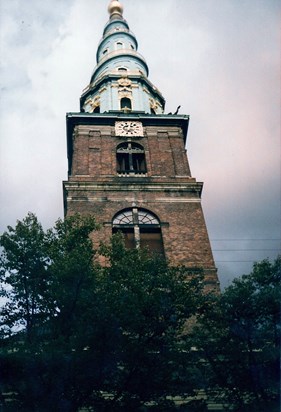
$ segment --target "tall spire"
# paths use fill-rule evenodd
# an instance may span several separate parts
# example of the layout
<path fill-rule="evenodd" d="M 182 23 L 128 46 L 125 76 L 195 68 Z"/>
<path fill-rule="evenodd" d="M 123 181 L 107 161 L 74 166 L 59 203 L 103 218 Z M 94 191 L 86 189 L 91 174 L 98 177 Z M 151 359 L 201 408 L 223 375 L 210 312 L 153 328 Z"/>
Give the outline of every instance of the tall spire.
<path fill-rule="evenodd" d="M 81 110 L 89 113 L 98 112 L 104 113 L 112 111 L 139 112 L 150 114 L 161 114 L 164 110 L 165 100 L 161 94 L 157 89 L 148 79 L 149 70 L 145 60 L 138 51 L 138 44 L 135 35 L 131 32 L 128 24 L 123 17 L 123 6 L 118 0 L 111 0 L 108 8 L 109 16 L 109 20 L 106 24 L 103 32 L 103 36 L 98 46 L 96 56 L 96 66 L 93 72 L 89 86 L 84 91 L 81 97 Z"/>

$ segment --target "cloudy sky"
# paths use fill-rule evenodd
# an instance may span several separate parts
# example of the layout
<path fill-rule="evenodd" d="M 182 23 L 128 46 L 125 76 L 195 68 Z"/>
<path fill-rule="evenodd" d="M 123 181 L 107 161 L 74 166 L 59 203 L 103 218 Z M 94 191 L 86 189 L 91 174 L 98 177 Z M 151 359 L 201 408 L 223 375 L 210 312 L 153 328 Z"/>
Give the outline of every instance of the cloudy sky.
<path fill-rule="evenodd" d="M 193 177 L 204 182 L 203 207 L 222 286 L 226 286 L 233 277 L 250 271 L 253 261 L 276 257 L 280 246 L 280 203 L 280 48 L 279 23 L 281 6 L 278 0 L 123 0 L 124 14 L 139 43 L 139 52 L 145 57 L 150 69 L 150 79 L 160 90 L 166 99 L 166 112 L 174 111 L 180 103 L 182 114 L 190 114 L 190 122 L 187 147 Z M 62 181 L 67 178 L 65 123 L 65 113 L 79 111 L 79 95 L 87 85 L 95 64 L 95 52 L 108 16 L 107 11 L 109 0 L 0 0 L 1 101 L 0 106 L 0 162 L 1 232 L 9 225 L 13 225 L 30 211 L 35 212 L 45 228 L 52 226 L 57 218 L 63 216 Z"/>

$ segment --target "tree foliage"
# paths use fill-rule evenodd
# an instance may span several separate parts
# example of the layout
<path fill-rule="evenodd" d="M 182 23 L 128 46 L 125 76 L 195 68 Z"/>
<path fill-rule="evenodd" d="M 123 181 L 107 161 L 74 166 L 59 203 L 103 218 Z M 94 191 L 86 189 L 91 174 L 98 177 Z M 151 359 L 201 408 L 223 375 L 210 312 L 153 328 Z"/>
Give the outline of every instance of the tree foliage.
<path fill-rule="evenodd" d="M 233 280 L 233 284 L 226 289 L 220 296 L 214 297 L 214 301 L 204 309 L 192 334 L 188 338 L 195 342 L 198 349 L 198 355 L 202 359 L 200 371 L 204 377 L 205 388 L 211 395 L 225 398 L 225 403 L 230 405 L 238 411 L 278 411 L 279 389 L 280 322 L 280 302 L 281 258 L 279 256 L 273 264 L 266 260 L 254 264 L 252 273 Z"/>
<path fill-rule="evenodd" d="M 1 264 L 1 294 L 3 302 L 0 311 L 0 391 L 4 411 L 60 411 L 75 412 L 85 408 L 90 411 L 166 411 L 181 410 L 207 412 L 206 402 L 217 397 L 224 404 L 239 411 L 275 410 L 277 395 L 279 340 L 280 257 L 273 264 L 266 260 L 255 265 L 251 274 L 238 279 L 219 296 L 203 293 L 202 275 L 193 273 L 182 267 L 174 268 L 168 266 L 165 261 L 149 254 L 146 250 L 126 250 L 121 236 L 114 235 L 110 245 L 104 245 L 97 251 L 93 250 L 92 240 L 98 227 L 92 217 L 73 216 L 56 222 L 55 227 L 45 232 L 34 214 L 30 214 L 16 224 L 15 228 L 9 227 L 0 239 L 2 249 Z M 106 264 L 102 266 L 98 264 L 97 254 L 105 257 Z M 175 399 L 182 400 L 182 406 L 176 406 Z"/>
<path fill-rule="evenodd" d="M 47 269 L 48 263 L 46 258 L 44 240 L 44 232 L 36 217 L 30 213 L 22 222 L 18 221 L 15 228 L 8 226 L 8 230 L 2 235 L 0 244 L 3 248 L 1 259 L 0 278 L 2 284 L 1 297 L 7 300 L 7 302 L 1 311 L 1 332 L 5 335 L 11 335 L 24 327 L 26 334 L 26 339 L 31 340 L 33 332 L 41 317 L 46 312 L 46 299 L 48 292 L 48 286 Z"/>
<path fill-rule="evenodd" d="M 110 245 L 102 247 L 99 253 L 106 257 L 107 265 L 101 266 L 97 263 L 89 235 L 97 228 L 93 219 L 76 216 L 58 221 L 53 229 L 44 232 L 35 215 L 29 214 L 22 222 L 18 222 L 15 229 L 9 227 L 0 239 L 3 248 L 2 267 L 2 294 L 7 299 L 0 312 L 2 336 L 0 358 L 0 392 L 11 394 L 10 403 L 14 409 L 29 411 L 77 411 L 82 407 L 88 407 L 95 411 L 121 410 L 136 411 L 146 404 L 171 410 L 173 402 L 167 400 L 167 396 L 191 394 L 194 386 L 182 377 L 190 365 L 187 354 L 182 348 L 180 337 L 183 333 L 188 318 L 195 316 L 198 305 L 203 299 L 201 277 L 188 274 L 184 268 L 169 268 L 164 261 L 139 250 L 126 250 L 122 238 L 114 236 Z M 28 320 L 32 314 L 31 328 Z M 30 302 L 34 302 L 30 311 Z"/>

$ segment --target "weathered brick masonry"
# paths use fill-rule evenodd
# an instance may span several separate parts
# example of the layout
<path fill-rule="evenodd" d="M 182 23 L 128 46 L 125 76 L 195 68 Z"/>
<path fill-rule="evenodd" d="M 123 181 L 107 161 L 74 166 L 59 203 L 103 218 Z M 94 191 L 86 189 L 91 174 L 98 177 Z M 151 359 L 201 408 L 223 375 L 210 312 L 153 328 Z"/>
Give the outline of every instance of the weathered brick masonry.
<path fill-rule="evenodd" d="M 138 121 L 142 121 L 144 128 L 143 137 L 133 137 L 127 138 L 115 136 L 114 122 L 121 117 L 111 116 L 71 114 L 68 117 L 68 142 L 69 174 L 68 182 L 64 182 L 65 210 L 67 215 L 77 212 L 84 214 L 93 214 L 102 228 L 94 237 L 101 241 L 108 241 L 112 233 L 112 222 L 115 215 L 120 211 L 134 207 L 145 209 L 156 215 L 160 222 L 164 248 L 166 258 L 173 264 L 186 266 L 193 269 L 203 268 L 207 286 L 218 288 L 217 276 L 201 205 L 201 193 L 203 185 L 191 176 L 185 149 L 185 139 L 188 123 L 188 116 L 158 116 L 146 115 L 136 117 Z M 147 169 L 145 174 L 129 174 L 121 175 L 117 173 L 116 149 L 119 144 L 127 141 L 139 143 L 144 149 Z M 133 114 L 124 115 L 122 119 L 136 120 Z"/>

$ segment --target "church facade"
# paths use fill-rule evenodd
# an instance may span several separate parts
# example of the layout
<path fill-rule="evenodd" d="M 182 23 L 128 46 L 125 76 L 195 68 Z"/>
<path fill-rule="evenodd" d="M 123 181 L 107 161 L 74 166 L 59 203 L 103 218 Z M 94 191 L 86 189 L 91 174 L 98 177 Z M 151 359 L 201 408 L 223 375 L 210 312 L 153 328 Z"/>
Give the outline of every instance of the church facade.
<path fill-rule="evenodd" d="M 94 215 L 101 228 L 94 237 L 97 242 L 109 240 L 113 233 L 120 231 L 124 234 L 125 243 L 128 248 L 148 247 L 152 251 L 162 256 L 173 265 L 184 265 L 192 271 L 203 270 L 206 288 L 218 289 L 218 280 L 201 204 L 201 195 L 203 184 L 192 177 L 185 148 L 189 121 L 188 115 L 172 114 L 165 114 L 165 101 L 161 93 L 148 79 L 149 72 L 147 64 L 139 53 L 137 40 L 123 17 L 123 7 L 117 0 L 112 0 L 108 6 L 109 20 L 105 26 L 102 38 L 97 49 L 97 63 L 88 86 L 83 92 L 80 101 L 80 113 L 67 113 L 68 180 L 63 183 L 65 215 L 79 213 Z"/>

